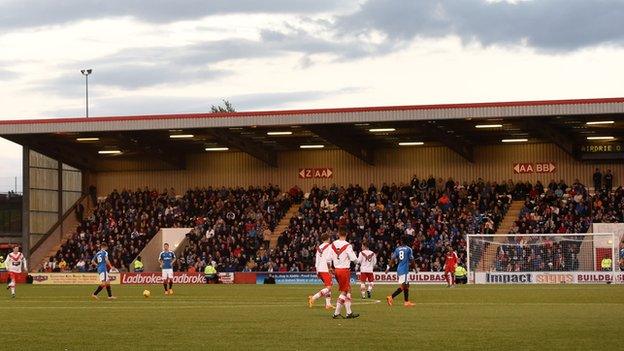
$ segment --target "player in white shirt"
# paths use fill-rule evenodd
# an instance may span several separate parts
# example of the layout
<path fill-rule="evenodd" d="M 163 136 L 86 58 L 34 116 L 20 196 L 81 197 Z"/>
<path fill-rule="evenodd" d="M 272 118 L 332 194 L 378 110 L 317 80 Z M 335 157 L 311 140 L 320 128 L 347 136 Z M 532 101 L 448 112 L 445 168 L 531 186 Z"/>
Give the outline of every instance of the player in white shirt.
<path fill-rule="evenodd" d="M 335 269 L 335 275 L 338 282 L 340 294 L 333 317 L 335 319 L 341 317 L 341 309 L 344 304 L 347 313 L 345 318 L 350 319 L 359 317 L 359 314 L 352 313 L 351 306 L 351 301 L 352 303 L 350 281 L 351 275 L 350 268 L 351 262 L 357 261 L 357 258 L 350 243 L 346 241 L 347 234 L 345 229 L 341 228 L 339 231 L 339 239 L 334 241 L 331 245 L 331 256 L 333 265 Z"/>
<path fill-rule="evenodd" d="M 9 273 L 10 281 L 6 288 L 11 290 L 12 299 L 16 297 L 15 290 L 16 282 L 18 274 L 21 274 L 23 270 L 27 272 L 27 263 L 25 258 L 23 254 L 19 251 L 19 247 L 15 246 L 12 251 L 7 257 L 6 263 L 7 269 Z"/>
<path fill-rule="evenodd" d="M 365 240 L 362 244 L 362 250 L 359 254 L 357 260 L 357 265 L 359 266 L 360 276 L 360 287 L 362 299 L 365 299 L 366 297 L 371 298 L 374 281 L 374 276 L 373 272 L 377 262 L 377 258 L 375 253 L 369 250 L 368 244 Z"/>
<path fill-rule="evenodd" d="M 328 233 L 323 233 L 320 238 L 322 242 L 316 249 L 315 266 L 317 272 L 317 276 L 321 279 L 325 287 L 319 291 L 314 295 L 308 297 L 308 303 L 310 308 L 312 308 L 315 301 L 322 296 L 325 296 L 325 309 L 331 309 L 335 308 L 331 304 L 332 277 L 329 271 L 331 264 L 331 253 L 330 237 Z"/>

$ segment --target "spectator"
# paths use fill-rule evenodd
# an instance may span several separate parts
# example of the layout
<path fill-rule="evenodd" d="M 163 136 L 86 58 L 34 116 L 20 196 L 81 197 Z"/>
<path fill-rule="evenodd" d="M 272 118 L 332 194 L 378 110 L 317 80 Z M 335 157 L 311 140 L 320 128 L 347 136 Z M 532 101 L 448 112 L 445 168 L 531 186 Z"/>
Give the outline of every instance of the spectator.
<path fill-rule="evenodd" d="M 611 192 L 613 184 L 613 174 L 612 174 L 610 169 L 607 169 L 607 170 L 604 176 L 605 189 L 607 192 Z"/>
<path fill-rule="evenodd" d="M 62 257 L 60 261 L 58 264 L 59 270 L 62 272 L 66 272 L 67 270 L 67 263 Z"/>
<path fill-rule="evenodd" d="M 603 176 L 599 169 L 600 168 L 596 168 L 592 178 L 593 179 L 594 191 L 597 192 L 601 191 L 602 187 L 602 178 Z"/>
<path fill-rule="evenodd" d="M 271 274 L 269 274 L 264 280 L 263 284 L 276 284 L 276 282 L 274 276 Z"/>
<path fill-rule="evenodd" d="M 79 222 L 82 222 L 84 218 L 84 210 L 85 210 L 83 205 L 81 204 L 83 203 L 79 203 L 76 208 L 76 217 Z"/>
<path fill-rule="evenodd" d="M 80 272 L 85 272 L 86 270 L 86 262 L 84 258 L 85 257 L 81 257 L 81 258 L 76 264 L 76 266 L 75 266 L 79 273 Z"/>
<path fill-rule="evenodd" d="M 88 189 L 89 196 L 91 200 L 92 204 L 93 207 L 97 206 L 97 189 L 94 185 L 90 185 Z"/>
<path fill-rule="evenodd" d="M 262 232 L 264 244 L 267 248 L 268 247 L 272 236 L 272 232 L 266 224 Z"/>
<path fill-rule="evenodd" d="M 50 263 L 50 267 L 52 272 L 60 272 L 60 268 L 58 262 L 56 258 L 54 258 Z"/>

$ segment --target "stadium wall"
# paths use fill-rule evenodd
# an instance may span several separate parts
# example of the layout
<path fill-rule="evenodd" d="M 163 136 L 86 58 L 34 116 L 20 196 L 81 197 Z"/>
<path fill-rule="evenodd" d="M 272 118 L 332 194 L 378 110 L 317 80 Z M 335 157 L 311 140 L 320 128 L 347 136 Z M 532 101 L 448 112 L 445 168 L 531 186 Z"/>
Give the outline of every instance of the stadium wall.
<path fill-rule="evenodd" d="M 309 190 L 314 184 L 322 185 L 358 183 L 365 186 L 372 182 L 378 184 L 382 182 L 408 182 L 414 174 L 421 178 L 432 174 L 438 177 L 469 181 L 481 177 L 487 180 L 541 181 L 546 183 L 552 179 L 564 179 L 569 185 L 576 179 L 591 187 L 591 178 L 594 168 L 611 169 L 615 175 L 614 186 L 619 185 L 624 174 L 624 164 L 590 163 L 578 162 L 553 144 L 527 144 L 475 147 L 475 163 L 470 163 L 446 147 L 414 147 L 395 149 L 377 150 L 375 156 L 375 166 L 370 166 L 340 149 L 281 152 L 278 157 L 279 168 L 273 168 L 242 152 L 208 153 L 187 156 L 187 170 L 171 170 L 141 171 L 139 170 L 156 166 L 149 161 L 107 161 L 108 165 L 118 171 L 101 172 L 96 175 L 99 194 L 106 194 L 114 189 L 133 188 L 148 186 L 158 188 L 173 187 L 179 191 L 196 186 L 224 186 L 277 184 L 286 189 L 297 183 L 303 190 Z M 516 174 L 513 169 L 515 163 L 552 163 L 557 167 L 554 173 Z M 300 179 L 299 170 L 303 168 L 321 168 L 329 167 L 334 172 L 331 179 Z"/>
<path fill-rule="evenodd" d="M 82 173 L 77 169 L 46 156 L 31 150 L 28 154 L 29 160 L 28 168 L 29 172 L 29 188 L 27 192 L 29 199 L 29 212 L 30 244 L 32 248 L 48 231 L 73 205 L 82 196 Z"/>

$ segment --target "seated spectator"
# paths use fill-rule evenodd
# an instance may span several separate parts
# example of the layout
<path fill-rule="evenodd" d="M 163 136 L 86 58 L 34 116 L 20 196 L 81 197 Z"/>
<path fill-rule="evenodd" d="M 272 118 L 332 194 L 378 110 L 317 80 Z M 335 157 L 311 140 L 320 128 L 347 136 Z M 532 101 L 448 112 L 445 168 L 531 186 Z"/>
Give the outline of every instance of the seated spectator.
<path fill-rule="evenodd" d="M 79 272 L 85 272 L 86 270 L 86 262 L 84 258 L 85 257 L 81 257 L 81 258 L 76 264 L 76 268 L 78 271 Z"/>
<path fill-rule="evenodd" d="M 109 273 L 120 273 L 119 267 L 118 269 L 116 266 L 112 266 L 109 271 Z"/>

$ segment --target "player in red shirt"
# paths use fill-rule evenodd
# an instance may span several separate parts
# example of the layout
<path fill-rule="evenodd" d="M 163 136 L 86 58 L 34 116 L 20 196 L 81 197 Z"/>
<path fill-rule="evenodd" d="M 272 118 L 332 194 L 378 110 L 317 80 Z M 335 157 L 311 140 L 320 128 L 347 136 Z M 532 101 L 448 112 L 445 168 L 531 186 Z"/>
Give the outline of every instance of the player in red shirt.
<path fill-rule="evenodd" d="M 315 267 L 319 278 L 324 283 L 324 288 L 319 291 L 314 295 L 308 297 L 308 303 L 310 308 L 312 308 L 316 300 L 323 296 L 325 297 L 325 309 L 335 309 L 331 304 L 332 277 L 329 271 L 331 264 L 331 250 L 330 237 L 328 233 L 323 233 L 320 238 L 322 242 L 317 248 L 316 252 Z"/>
<path fill-rule="evenodd" d="M 353 313 L 351 309 L 351 300 L 352 302 L 350 280 L 351 276 L 350 267 L 351 263 L 357 261 L 357 258 L 350 243 L 346 241 L 347 234 L 345 229 L 341 228 L 339 231 L 339 239 L 334 241 L 331 245 L 331 256 L 334 268 L 335 268 L 335 277 L 338 282 L 340 295 L 337 301 L 335 312 L 333 316 L 334 319 L 341 318 L 341 309 L 344 304 L 347 313 L 345 318 L 350 319 L 359 317 L 359 314 Z"/>
<path fill-rule="evenodd" d="M 444 275 L 447 282 L 447 287 L 451 287 L 455 285 L 455 279 L 454 275 L 458 262 L 458 258 L 457 253 L 451 248 L 450 244 L 447 248 L 447 252 L 445 258 L 444 271 Z"/>
<path fill-rule="evenodd" d="M 15 289 L 17 278 L 23 271 L 27 271 L 27 263 L 25 258 L 23 254 L 19 251 L 19 247 L 15 246 L 12 251 L 7 257 L 6 263 L 7 269 L 9 273 L 9 282 L 6 289 L 10 289 L 12 298 L 16 298 Z"/>

